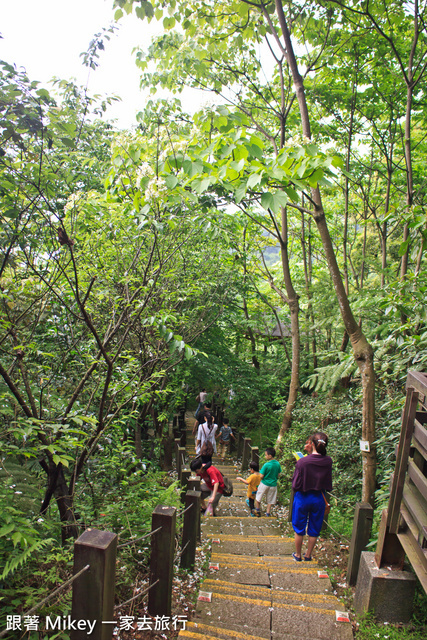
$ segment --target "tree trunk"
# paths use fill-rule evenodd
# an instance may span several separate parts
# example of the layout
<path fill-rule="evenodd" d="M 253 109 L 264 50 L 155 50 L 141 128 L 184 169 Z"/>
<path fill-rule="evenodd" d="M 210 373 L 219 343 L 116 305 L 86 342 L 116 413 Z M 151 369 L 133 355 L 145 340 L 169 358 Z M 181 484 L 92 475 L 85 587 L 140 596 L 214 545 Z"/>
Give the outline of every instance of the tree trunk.
<path fill-rule="evenodd" d="M 310 238 L 311 232 L 311 218 L 309 218 L 309 229 L 308 252 L 308 256 L 307 254 L 305 234 L 305 217 L 303 212 L 302 214 L 302 232 L 301 239 L 303 258 L 306 294 L 308 302 L 307 305 L 307 315 L 306 313 L 308 327 L 307 330 L 307 340 L 309 345 L 311 335 L 311 341 L 313 360 L 313 368 L 317 369 L 317 352 L 316 339 L 314 327 L 314 313 L 313 309 L 311 288 L 312 284 L 312 265 L 311 242 Z M 312 326 L 311 331 L 309 328 L 310 322 Z M 309 354 L 309 347 L 306 352 Z"/>
<path fill-rule="evenodd" d="M 412 164 L 411 141 L 411 117 L 413 94 L 412 86 L 408 84 L 407 91 L 407 101 L 405 121 L 405 147 L 404 145 L 405 155 L 407 185 L 406 202 L 407 210 L 408 214 L 413 204 L 413 175 Z M 404 226 L 403 235 L 403 242 L 408 242 L 408 245 L 405 252 L 402 256 L 401 261 L 400 277 L 403 282 L 406 279 L 408 267 L 409 252 L 409 226 L 407 221 Z M 412 82 L 412 69 L 410 64 L 408 76 L 408 82 Z M 402 313 L 402 325 L 406 322 L 406 315 Z"/>
<path fill-rule="evenodd" d="M 254 334 L 249 324 L 250 320 L 246 300 L 247 299 L 243 298 L 243 308 L 245 317 L 247 322 L 246 329 L 247 335 L 250 341 L 251 345 L 251 356 L 253 365 L 255 369 L 259 372 L 260 368 L 260 365 L 256 355 L 256 342 Z"/>
<path fill-rule="evenodd" d="M 311 305 L 311 312 L 310 316 L 312 324 L 312 341 L 313 363 L 313 368 L 317 369 L 318 365 L 317 354 L 317 348 L 316 333 L 314 328 L 315 324 L 315 321 L 313 305 Z M 313 262 L 312 257 L 311 229 L 312 222 L 311 218 L 309 218 L 308 223 L 308 231 L 309 235 L 308 242 L 308 274 L 310 286 L 311 287 L 313 281 L 312 272 L 312 266 Z"/>
<path fill-rule="evenodd" d="M 344 193 L 345 201 L 344 222 L 343 245 L 343 263 L 344 273 L 345 289 L 348 296 L 349 291 L 348 270 L 348 261 L 347 257 L 348 245 L 348 228 L 349 206 L 349 179 L 347 175 L 344 178 Z M 348 135 L 346 155 L 346 172 L 350 173 L 350 163 L 354 122 L 354 117 L 357 94 L 357 73 L 356 75 L 356 79 L 353 83 L 352 88 L 352 93 L 349 130 Z M 358 62 L 358 55 L 356 55 L 356 65 Z"/>
<path fill-rule="evenodd" d="M 363 396 L 362 407 L 362 438 L 369 441 L 371 452 L 363 454 L 363 487 L 362 500 L 374 504 L 376 461 L 375 451 L 372 444 L 375 439 L 375 379 L 373 363 L 373 350 L 353 316 L 337 262 L 326 219 L 322 204 L 319 188 L 312 188 L 311 195 L 316 208 L 313 214 L 323 245 L 329 269 L 345 328 L 349 336 L 352 346 L 355 359 L 358 365 L 361 376 Z M 311 140 L 310 122 L 303 80 L 299 72 L 281 0 L 275 0 L 277 12 L 284 40 L 288 63 L 291 70 L 300 111 L 303 134 Z"/>
<path fill-rule="evenodd" d="M 246 299 L 247 298 L 243 297 L 243 309 L 246 321 L 247 321 L 246 331 L 251 344 L 251 352 L 252 362 L 255 369 L 256 369 L 258 373 L 260 369 L 260 365 L 256 355 L 256 342 L 254 334 L 250 325 L 250 320 L 247 305 Z M 246 226 L 243 232 L 243 267 L 244 283 L 246 284 L 247 275 L 246 254 Z"/>
<path fill-rule="evenodd" d="M 164 434 L 162 440 L 163 458 L 161 461 L 161 466 L 163 470 L 168 470 L 172 469 L 173 463 L 173 447 L 174 443 L 173 434 L 172 432 L 172 437 L 168 434 Z"/>
<path fill-rule="evenodd" d="M 284 207 L 281 211 L 282 216 L 281 233 L 281 260 L 285 286 L 290 314 L 291 328 L 292 354 L 291 379 L 289 389 L 287 402 L 282 421 L 281 427 L 276 440 L 276 446 L 281 449 L 284 435 L 290 428 L 292 420 L 292 414 L 298 394 L 299 386 L 300 352 L 299 308 L 298 296 L 295 291 L 292 283 L 290 270 L 288 250 L 288 236 L 287 213 Z"/>
<path fill-rule="evenodd" d="M 69 537 L 77 538 L 79 534 L 79 530 L 74 513 L 73 498 L 70 494 L 68 486 L 65 478 L 62 464 L 56 464 L 50 460 L 48 465 L 45 461 L 41 460 L 40 464 L 47 474 L 47 487 L 42 505 L 40 511 L 42 515 L 46 514 L 48 508 L 53 495 L 56 500 L 60 516 L 61 526 L 61 537 L 63 545 Z"/>
<path fill-rule="evenodd" d="M 384 220 L 380 228 L 381 248 L 381 265 L 382 269 L 381 278 L 381 288 L 384 289 L 385 285 L 385 278 L 387 266 L 387 242 L 388 224 L 387 220 Z M 387 160 L 387 179 L 386 198 L 384 208 L 384 214 L 387 216 L 390 204 L 390 197 L 392 181 L 392 172 L 393 150 L 393 145 L 390 151 L 390 156 Z"/>

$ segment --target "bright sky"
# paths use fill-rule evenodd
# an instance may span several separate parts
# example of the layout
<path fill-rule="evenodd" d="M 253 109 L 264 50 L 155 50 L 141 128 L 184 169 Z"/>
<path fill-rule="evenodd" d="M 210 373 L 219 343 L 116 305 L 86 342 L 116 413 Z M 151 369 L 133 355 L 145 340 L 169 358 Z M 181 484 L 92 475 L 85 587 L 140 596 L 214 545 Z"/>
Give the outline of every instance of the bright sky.
<path fill-rule="evenodd" d="M 55 76 L 64 79 L 76 78 L 79 85 L 85 85 L 88 79 L 88 69 L 82 65 L 81 52 L 86 51 L 93 36 L 114 21 L 113 0 L 0 0 L 0 32 L 3 38 L 0 42 L 0 59 L 25 68 L 31 80 L 38 80 L 45 84 Z M 135 114 L 143 108 L 146 101 L 146 95 L 139 90 L 139 72 L 133 61 L 132 50 L 135 46 L 147 47 L 150 43 L 152 35 L 161 32 L 161 24 L 154 21 L 149 25 L 132 15 L 124 17 L 118 24 L 119 30 L 106 45 L 105 51 L 100 52 L 99 67 L 90 73 L 88 89 L 91 94 L 116 94 L 122 98 L 122 102 L 114 104 L 107 113 L 108 119 L 117 118 L 119 126 L 129 127 L 135 124 Z M 206 95 L 196 92 L 189 99 L 183 101 L 184 107 L 199 105 L 206 100 Z"/>

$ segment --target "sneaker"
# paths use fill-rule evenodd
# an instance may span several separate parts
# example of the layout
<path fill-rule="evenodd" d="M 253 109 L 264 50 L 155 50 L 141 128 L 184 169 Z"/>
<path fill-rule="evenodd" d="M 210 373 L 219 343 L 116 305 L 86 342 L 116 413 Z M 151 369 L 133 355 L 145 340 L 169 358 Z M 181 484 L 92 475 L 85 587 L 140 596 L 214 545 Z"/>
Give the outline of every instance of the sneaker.
<path fill-rule="evenodd" d="M 249 499 L 246 499 L 245 501 L 246 505 L 250 508 L 250 504 Z"/>
<path fill-rule="evenodd" d="M 302 558 L 297 556 L 296 553 L 292 553 L 292 555 L 293 559 L 297 562 L 301 562 L 302 560 Z"/>
<path fill-rule="evenodd" d="M 310 562 L 312 561 L 312 557 L 308 557 L 304 555 L 303 558 L 304 561 L 306 562 Z"/>
<path fill-rule="evenodd" d="M 266 513 L 265 516 L 267 517 L 271 517 L 271 514 L 270 513 Z"/>
<path fill-rule="evenodd" d="M 255 508 L 252 510 L 252 514 L 257 517 L 260 517 L 261 515 L 260 510 Z"/>

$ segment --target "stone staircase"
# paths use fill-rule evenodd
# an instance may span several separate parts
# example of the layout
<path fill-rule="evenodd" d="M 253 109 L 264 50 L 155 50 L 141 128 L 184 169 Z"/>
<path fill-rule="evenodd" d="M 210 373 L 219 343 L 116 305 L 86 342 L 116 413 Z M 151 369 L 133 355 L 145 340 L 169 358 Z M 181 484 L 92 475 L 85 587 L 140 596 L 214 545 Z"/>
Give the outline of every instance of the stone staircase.
<path fill-rule="evenodd" d="M 231 498 L 221 497 L 216 517 L 202 518 L 202 538 L 211 540 L 211 558 L 206 577 L 201 586 L 194 617 L 179 634 L 179 638 L 207 640 L 215 639 L 230 640 L 286 640 L 351 640 L 353 636 L 350 621 L 340 621 L 344 608 L 333 594 L 329 577 L 314 561 L 309 563 L 296 563 L 291 555 L 294 550 L 293 533 L 289 528 L 289 523 L 281 523 L 274 517 L 251 517 L 245 502 L 247 491 L 246 485 L 235 480 L 238 475 L 248 476 L 231 459 L 224 464 L 214 457 L 213 464 L 233 481 L 234 492 Z M 188 416 L 187 445 L 186 449 L 190 459 L 195 456 L 194 438 L 191 434 L 193 419 Z"/>

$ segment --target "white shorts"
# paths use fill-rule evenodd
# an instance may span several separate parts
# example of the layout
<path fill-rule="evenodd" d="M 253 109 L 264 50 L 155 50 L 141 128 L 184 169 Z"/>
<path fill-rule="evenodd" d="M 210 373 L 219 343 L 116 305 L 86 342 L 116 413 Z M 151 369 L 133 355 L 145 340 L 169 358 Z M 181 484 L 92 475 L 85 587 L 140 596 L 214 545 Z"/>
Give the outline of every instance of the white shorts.
<path fill-rule="evenodd" d="M 260 502 L 265 495 L 267 503 L 272 505 L 276 504 L 277 498 L 277 486 L 268 486 L 260 482 L 257 492 L 256 497 L 257 502 Z"/>

